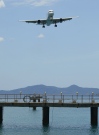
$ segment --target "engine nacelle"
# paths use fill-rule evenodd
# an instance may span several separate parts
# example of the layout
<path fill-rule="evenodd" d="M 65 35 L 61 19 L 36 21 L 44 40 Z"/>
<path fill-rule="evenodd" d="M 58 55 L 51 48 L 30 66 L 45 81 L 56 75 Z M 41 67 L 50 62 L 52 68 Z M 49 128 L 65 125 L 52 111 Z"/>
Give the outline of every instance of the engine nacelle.
<path fill-rule="evenodd" d="M 41 22 L 39 19 L 37 23 L 40 24 Z"/>
<path fill-rule="evenodd" d="M 60 19 L 60 23 L 62 23 L 63 19 L 61 17 Z"/>

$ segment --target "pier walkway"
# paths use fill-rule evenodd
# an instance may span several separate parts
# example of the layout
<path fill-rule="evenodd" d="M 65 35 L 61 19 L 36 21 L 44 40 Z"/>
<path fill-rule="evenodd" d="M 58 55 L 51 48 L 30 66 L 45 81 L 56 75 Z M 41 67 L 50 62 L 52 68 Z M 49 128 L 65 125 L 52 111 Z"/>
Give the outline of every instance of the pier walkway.
<path fill-rule="evenodd" d="M 90 107 L 91 125 L 98 125 L 98 115 L 99 99 L 99 95 L 94 95 L 94 93 L 93 93 L 90 95 L 80 95 L 77 93 L 74 95 L 63 95 L 61 91 L 60 95 L 47 95 L 46 92 L 43 94 L 22 94 L 20 91 L 20 94 L 0 94 L 0 123 L 2 123 L 3 119 L 3 107 L 32 107 L 35 111 L 36 109 L 36 107 L 42 107 L 43 116 L 42 121 L 43 125 L 48 125 L 49 123 L 49 108 L 52 107 L 77 107 L 75 108 L 84 107 Z"/>

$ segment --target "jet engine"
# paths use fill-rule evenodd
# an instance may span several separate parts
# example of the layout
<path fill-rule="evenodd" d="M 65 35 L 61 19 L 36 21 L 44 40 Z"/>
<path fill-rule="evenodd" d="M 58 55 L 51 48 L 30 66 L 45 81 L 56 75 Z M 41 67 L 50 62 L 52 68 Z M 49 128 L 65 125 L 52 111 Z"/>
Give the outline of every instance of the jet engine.
<path fill-rule="evenodd" d="M 41 22 L 39 19 L 37 23 L 40 24 Z"/>
<path fill-rule="evenodd" d="M 61 17 L 60 19 L 60 23 L 62 23 L 63 19 Z"/>

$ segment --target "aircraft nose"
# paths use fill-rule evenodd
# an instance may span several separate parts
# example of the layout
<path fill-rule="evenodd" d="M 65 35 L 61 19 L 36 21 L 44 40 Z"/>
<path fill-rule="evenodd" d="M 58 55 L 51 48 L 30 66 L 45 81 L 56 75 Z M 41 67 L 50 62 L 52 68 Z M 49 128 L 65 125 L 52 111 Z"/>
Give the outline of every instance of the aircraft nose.
<path fill-rule="evenodd" d="M 55 14 L 53 13 L 55 12 L 50 12 L 51 15 Z"/>

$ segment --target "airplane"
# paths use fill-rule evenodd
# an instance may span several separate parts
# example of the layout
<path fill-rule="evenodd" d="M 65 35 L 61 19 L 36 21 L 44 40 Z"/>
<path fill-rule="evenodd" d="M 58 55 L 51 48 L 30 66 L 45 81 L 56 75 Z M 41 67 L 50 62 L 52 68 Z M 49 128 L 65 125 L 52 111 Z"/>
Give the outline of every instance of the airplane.
<path fill-rule="evenodd" d="M 47 19 L 31 20 L 19 20 L 22 22 L 30 23 L 34 23 L 40 25 L 42 25 L 42 28 L 45 28 L 45 25 L 50 26 L 52 24 L 54 24 L 55 27 L 57 27 L 57 23 L 62 23 L 64 21 L 70 20 L 74 18 L 77 18 L 79 16 L 74 17 L 62 18 L 53 18 L 54 14 L 54 11 L 53 10 L 49 10 L 48 12 Z"/>

